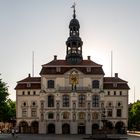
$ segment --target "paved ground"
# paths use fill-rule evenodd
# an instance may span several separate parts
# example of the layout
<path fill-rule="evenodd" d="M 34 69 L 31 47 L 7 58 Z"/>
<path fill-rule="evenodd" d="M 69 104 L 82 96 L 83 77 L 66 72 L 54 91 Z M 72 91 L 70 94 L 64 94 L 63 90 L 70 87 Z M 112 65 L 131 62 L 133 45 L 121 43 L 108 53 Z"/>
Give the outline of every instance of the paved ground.
<path fill-rule="evenodd" d="M 0 134 L 0 140 L 91 140 L 89 139 L 82 139 L 85 138 L 90 137 L 87 135 L 47 135 L 31 134 L 19 134 L 13 137 L 12 138 L 11 134 Z M 129 136 L 128 134 L 128 140 L 140 140 L 140 137 L 136 136 L 137 135 L 133 136 L 135 135 L 131 136 L 133 135 Z"/>
<path fill-rule="evenodd" d="M 25 135 L 27 134 L 19 134 L 13 137 L 12 138 L 11 134 L 0 134 L 0 140 L 81 140 L 85 137 L 88 137 L 84 135 L 38 135 L 40 134 L 36 135 L 38 134 L 33 135 L 29 134 Z"/>

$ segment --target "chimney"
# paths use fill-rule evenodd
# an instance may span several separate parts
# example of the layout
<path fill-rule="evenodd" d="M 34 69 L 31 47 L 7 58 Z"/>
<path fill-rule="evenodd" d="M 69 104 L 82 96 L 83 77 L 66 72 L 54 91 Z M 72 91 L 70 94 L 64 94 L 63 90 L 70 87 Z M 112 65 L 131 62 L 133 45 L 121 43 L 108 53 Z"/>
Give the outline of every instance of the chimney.
<path fill-rule="evenodd" d="M 28 77 L 31 77 L 30 73 L 29 72 Z"/>
<path fill-rule="evenodd" d="M 118 73 L 115 73 L 115 78 L 118 78 Z"/>
<path fill-rule="evenodd" d="M 57 60 L 57 55 L 54 55 L 54 60 Z"/>
<path fill-rule="evenodd" d="M 87 59 L 90 60 L 90 56 L 87 56 Z"/>

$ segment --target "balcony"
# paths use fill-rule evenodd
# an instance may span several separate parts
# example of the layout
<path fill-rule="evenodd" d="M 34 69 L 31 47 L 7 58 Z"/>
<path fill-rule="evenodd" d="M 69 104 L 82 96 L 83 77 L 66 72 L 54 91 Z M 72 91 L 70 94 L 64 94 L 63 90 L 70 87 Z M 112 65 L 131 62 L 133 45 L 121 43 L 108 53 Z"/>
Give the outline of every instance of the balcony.
<path fill-rule="evenodd" d="M 72 90 L 72 87 L 59 87 L 58 90 L 58 92 L 63 93 L 68 93 L 73 92 L 82 93 L 91 92 L 91 89 L 88 87 L 76 87 L 76 89 L 74 90 Z"/>

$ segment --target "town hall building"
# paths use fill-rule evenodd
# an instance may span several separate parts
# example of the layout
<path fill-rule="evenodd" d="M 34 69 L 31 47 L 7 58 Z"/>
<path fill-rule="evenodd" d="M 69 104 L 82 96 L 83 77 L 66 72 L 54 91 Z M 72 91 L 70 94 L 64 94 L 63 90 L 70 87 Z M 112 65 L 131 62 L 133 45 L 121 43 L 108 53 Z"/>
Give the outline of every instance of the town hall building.
<path fill-rule="evenodd" d="M 55 55 L 53 60 L 43 65 L 40 73 L 40 77 L 33 77 L 29 74 L 25 79 L 18 81 L 15 88 L 16 92 L 16 115 L 17 127 L 20 133 L 29 133 L 52 134 L 93 134 L 104 130 L 110 133 L 115 132 L 120 134 L 122 130 L 126 131 L 128 124 L 128 97 L 129 87 L 126 80 L 120 79 L 118 73 L 115 73 L 114 77 L 105 77 L 105 74 L 101 65 L 91 60 L 90 56 L 87 56 L 87 59 L 83 60 L 83 53 L 82 49 L 83 45 L 83 42 L 80 36 L 80 26 L 79 22 L 76 17 L 75 6 L 73 8 L 73 17 L 70 22 L 69 27 L 69 36 L 66 42 L 66 55 L 63 60 L 58 59 L 56 55 Z"/>

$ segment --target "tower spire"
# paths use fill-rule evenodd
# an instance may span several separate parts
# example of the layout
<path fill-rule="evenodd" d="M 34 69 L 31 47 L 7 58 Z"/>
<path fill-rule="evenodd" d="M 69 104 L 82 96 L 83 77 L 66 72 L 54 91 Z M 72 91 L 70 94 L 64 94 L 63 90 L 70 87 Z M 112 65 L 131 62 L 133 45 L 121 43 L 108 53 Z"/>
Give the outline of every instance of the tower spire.
<path fill-rule="evenodd" d="M 75 6 L 76 4 L 74 3 L 71 8 L 73 8 L 73 19 L 71 19 L 69 26 L 69 36 L 66 42 L 67 47 L 66 54 L 66 60 L 68 63 L 75 64 L 79 64 L 81 63 L 83 59 L 82 54 L 82 47 L 83 43 L 79 35 L 79 31 L 80 27 L 79 21 L 76 18 L 76 16 L 75 11 L 76 13 Z"/>

